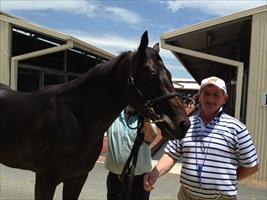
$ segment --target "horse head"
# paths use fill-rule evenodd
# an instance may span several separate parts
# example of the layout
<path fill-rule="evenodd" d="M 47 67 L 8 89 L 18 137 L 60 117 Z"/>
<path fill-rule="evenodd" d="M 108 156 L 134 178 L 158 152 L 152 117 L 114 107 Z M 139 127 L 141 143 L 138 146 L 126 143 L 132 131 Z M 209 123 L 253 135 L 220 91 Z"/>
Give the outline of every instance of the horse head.
<path fill-rule="evenodd" d="M 171 80 L 171 75 L 165 66 L 159 54 L 159 43 L 155 44 L 152 48 L 148 46 L 148 35 L 146 30 L 143 35 L 138 49 L 132 55 L 128 82 L 127 99 L 128 103 L 134 107 L 147 118 L 149 118 L 156 123 L 158 127 L 162 130 L 162 135 L 170 139 L 182 139 L 185 135 L 190 125 L 188 117 L 185 111 L 184 107 L 175 90 Z"/>

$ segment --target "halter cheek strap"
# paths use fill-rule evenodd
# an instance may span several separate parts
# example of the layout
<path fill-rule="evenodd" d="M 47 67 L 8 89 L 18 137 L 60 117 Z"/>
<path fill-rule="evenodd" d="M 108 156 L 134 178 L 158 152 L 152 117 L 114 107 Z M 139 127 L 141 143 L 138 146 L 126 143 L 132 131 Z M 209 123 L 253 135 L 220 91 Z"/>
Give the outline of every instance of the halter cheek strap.
<path fill-rule="evenodd" d="M 145 111 L 149 113 L 149 118 L 155 123 L 161 122 L 163 121 L 160 116 L 160 115 L 156 113 L 154 108 L 153 106 L 176 96 L 179 96 L 179 94 L 175 92 L 169 93 L 169 94 L 154 98 L 154 99 L 147 100 L 144 96 L 143 94 L 135 85 L 133 77 L 130 77 L 128 80 L 128 85 L 129 87 L 142 102 Z"/>

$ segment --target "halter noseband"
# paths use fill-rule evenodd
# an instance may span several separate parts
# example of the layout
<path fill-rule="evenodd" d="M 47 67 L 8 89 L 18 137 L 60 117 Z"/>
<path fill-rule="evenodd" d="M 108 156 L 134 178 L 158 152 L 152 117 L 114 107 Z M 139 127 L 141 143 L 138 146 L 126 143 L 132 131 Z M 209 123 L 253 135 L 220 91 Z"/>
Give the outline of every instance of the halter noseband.
<path fill-rule="evenodd" d="M 150 118 L 154 123 L 161 122 L 163 121 L 160 116 L 160 115 L 156 113 L 153 106 L 156 104 L 158 104 L 163 101 L 165 101 L 176 96 L 178 96 L 180 95 L 176 92 L 169 93 L 169 94 L 154 98 L 154 99 L 147 100 L 144 96 L 143 94 L 135 85 L 133 77 L 130 77 L 128 80 L 128 82 L 129 88 L 133 89 L 134 93 L 136 93 L 137 97 L 142 101 L 144 106 L 144 110 L 148 112 Z"/>

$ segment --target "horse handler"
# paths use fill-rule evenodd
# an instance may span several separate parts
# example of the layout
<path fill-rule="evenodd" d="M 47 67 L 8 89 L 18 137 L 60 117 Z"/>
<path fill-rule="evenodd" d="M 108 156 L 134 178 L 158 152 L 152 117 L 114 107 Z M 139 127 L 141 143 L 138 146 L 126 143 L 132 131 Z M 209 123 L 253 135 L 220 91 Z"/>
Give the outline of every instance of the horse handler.
<path fill-rule="evenodd" d="M 238 181 L 244 179 L 258 171 L 258 161 L 257 154 L 247 127 L 243 123 L 223 112 L 223 106 L 226 102 L 228 98 L 225 82 L 221 79 L 217 77 L 210 77 L 202 80 L 198 96 L 199 106 L 198 113 L 190 118 L 191 125 L 185 137 L 181 141 L 177 140 L 169 141 L 164 151 L 165 152 L 153 170 L 144 177 L 144 187 L 146 191 L 151 191 L 157 179 L 168 172 L 179 158 L 182 163 L 182 168 L 180 178 L 181 186 L 178 195 L 178 200 L 206 200 L 210 199 L 217 200 L 237 200 L 237 187 Z"/>
<path fill-rule="evenodd" d="M 125 183 L 121 181 L 120 176 L 122 173 L 125 164 L 130 154 L 137 135 L 137 129 L 138 117 L 136 112 L 131 106 L 127 106 L 121 113 L 117 119 L 113 123 L 107 131 L 108 139 L 108 150 L 105 159 L 105 166 L 109 171 L 106 182 L 107 188 L 107 200 L 117 200 L 122 199 L 121 193 Z M 143 185 L 143 179 L 145 174 L 151 171 L 152 167 L 151 151 L 148 143 L 150 143 L 153 141 L 157 134 L 158 129 L 149 122 L 144 122 L 144 126 L 143 128 L 145 135 L 144 139 L 145 141 L 140 147 L 138 154 L 137 161 L 131 194 L 131 200 L 149 200 L 149 191 L 144 190 Z M 129 127 L 137 127 L 133 129 Z"/>

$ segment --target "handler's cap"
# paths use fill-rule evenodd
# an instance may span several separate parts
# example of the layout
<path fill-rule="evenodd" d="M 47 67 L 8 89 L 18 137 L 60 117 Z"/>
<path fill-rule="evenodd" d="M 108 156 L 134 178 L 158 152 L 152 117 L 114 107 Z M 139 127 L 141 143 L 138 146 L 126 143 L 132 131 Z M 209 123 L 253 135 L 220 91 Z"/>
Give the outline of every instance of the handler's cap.
<path fill-rule="evenodd" d="M 201 81 L 201 85 L 200 90 L 207 85 L 211 84 L 214 85 L 220 89 L 223 90 L 226 95 L 227 95 L 226 85 L 225 84 L 224 80 L 221 79 L 217 77 L 213 76 L 211 77 L 207 77 L 209 78 L 204 79 Z"/>

